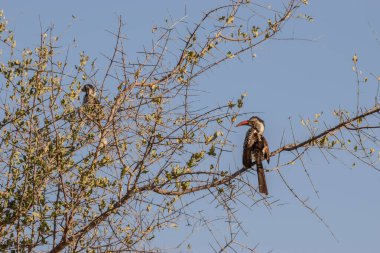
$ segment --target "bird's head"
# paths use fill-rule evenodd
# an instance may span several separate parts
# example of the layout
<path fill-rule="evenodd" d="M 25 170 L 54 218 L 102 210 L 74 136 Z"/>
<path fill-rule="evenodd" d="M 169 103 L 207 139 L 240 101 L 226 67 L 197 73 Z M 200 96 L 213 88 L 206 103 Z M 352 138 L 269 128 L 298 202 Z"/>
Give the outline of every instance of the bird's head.
<path fill-rule="evenodd" d="M 265 126 L 264 121 L 258 117 L 256 116 L 254 116 L 249 119 L 241 122 L 236 125 L 236 127 L 242 126 L 246 125 L 251 127 L 255 129 L 261 134 L 264 132 Z"/>
<path fill-rule="evenodd" d="M 87 95 L 94 96 L 96 95 L 95 87 L 94 86 L 90 84 L 87 84 L 83 86 L 81 91 L 86 93 Z"/>

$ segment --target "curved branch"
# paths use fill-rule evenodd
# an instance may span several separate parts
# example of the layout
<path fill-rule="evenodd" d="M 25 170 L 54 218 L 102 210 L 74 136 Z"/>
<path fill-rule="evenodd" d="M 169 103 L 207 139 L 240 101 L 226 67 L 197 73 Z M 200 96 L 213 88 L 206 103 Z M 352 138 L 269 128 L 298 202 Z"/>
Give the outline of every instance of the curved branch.
<path fill-rule="evenodd" d="M 343 128 L 355 121 L 366 117 L 373 114 L 380 112 L 380 106 L 376 104 L 376 106 L 357 116 L 353 118 L 348 119 L 333 127 L 328 129 L 323 132 L 304 141 L 297 144 L 298 143 L 289 144 L 279 148 L 270 154 L 271 157 L 276 155 L 284 151 L 292 151 L 301 148 L 307 147 L 312 143 L 317 140 L 323 137 L 331 135 L 342 128 Z M 212 188 L 226 183 L 239 176 L 249 169 L 244 167 L 230 175 L 222 179 L 215 181 L 211 183 L 187 189 L 183 191 L 171 191 L 162 189 L 157 187 L 152 189 L 156 193 L 164 195 L 178 195 L 176 196 L 192 193 L 203 190 Z"/>

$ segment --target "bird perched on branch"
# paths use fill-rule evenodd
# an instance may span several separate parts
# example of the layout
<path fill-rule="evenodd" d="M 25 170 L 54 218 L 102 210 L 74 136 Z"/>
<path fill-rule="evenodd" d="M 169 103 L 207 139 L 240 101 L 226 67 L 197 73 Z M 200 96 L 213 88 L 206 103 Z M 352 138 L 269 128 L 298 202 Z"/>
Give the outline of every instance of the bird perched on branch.
<path fill-rule="evenodd" d="M 81 91 L 85 93 L 84 97 L 83 98 L 82 106 L 83 110 L 82 111 L 87 119 L 95 122 L 100 126 L 101 119 L 103 115 L 103 109 L 99 101 L 96 96 L 96 91 L 94 86 L 90 84 L 85 84 L 87 85 L 84 85 Z"/>
<path fill-rule="evenodd" d="M 264 121 L 257 116 L 253 116 L 248 120 L 243 121 L 236 125 L 236 127 L 246 125 L 251 127 L 247 132 L 244 142 L 243 153 L 243 163 L 244 167 L 248 168 L 252 167 L 253 163 L 256 162 L 257 171 L 258 177 L 259 188 L 259 192 L 267 195 L 268 191 L 265 176 L 265 174 L 262 163 L 265 159 L 269 164 L 270 157 L 270 153 L 269 149 L 268 144 L 263 134 L 265 127 Z"/>
<path fill-rule="evenodd" d="M 99 131 L 99 138 L 100 142 L 99 143 L 99 147 L 102 148 L 106 147 L 108 143 L 107 138 L 106 139 L 104 132 L 103 135 L 100 131 L 102 128 L 101 121 L 104 116 L 103 112 L 103 108 L 96 96 L 96 91 L 94 86 L 90 84 L 85 84 L 87 85 L 84 85 L 81 91 L 85 93 L 82 104 L 82 110 L 81 110 L 85 117 L 87 122 L 93 122 L 98 125 Z"/>

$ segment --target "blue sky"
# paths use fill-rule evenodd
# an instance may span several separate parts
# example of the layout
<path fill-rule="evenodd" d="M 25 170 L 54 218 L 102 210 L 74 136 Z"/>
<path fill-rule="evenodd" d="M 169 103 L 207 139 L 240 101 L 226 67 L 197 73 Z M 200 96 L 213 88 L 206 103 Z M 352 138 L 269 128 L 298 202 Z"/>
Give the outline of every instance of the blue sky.
<path fill-rule="evenodd" d="M 267 124 L 266 135 L 272 149 L 278 148 L 284 129 L 289 133 L 289 116 L 293 119 L 296 126 L 296 138 L 301 140 L 307 137 L 307 132 L 300 127 L 299 117 L 313 117 L 315 113 L 325 112 L 322 119 L 330 123 L 332 110 L 342 107 L 351 111 L 355 109 L 356 84 L 351 59 L 355 52 L 359 58 L 359 68 L 367 75 L 380 76 L 379 60 L 380 52 L 380 2 L 372 0 L 354 1 L 312 1 L 300 11 L 314 18 L 314 22 L 310 23 L 300 19 L 288 23 L 279 38 L 299 38 L 295 40 L 274 40 L 255 49 L 256 58 L 242 57 L 242 61 L 236 59 L 216 68 L 197 80 L 198 85 L 207 92 L 202 103 L 220 104 L 247 91 L 245 111 L 258 111 Z M 261 206 L 249 210 L 242 207 L 239 213 L 248 234 L 240 240 L 253 245 L 259 243 L 258 252 L 291 253 L 365 253 L 376 252 L 380 247 L 380 183 L 380 173 L 361 164 L 353 169 L 342 166 L 339 162 L 332 160 L 328 163 L 316 152 L 308 163 L 309 171 L 320 194 L 320 198 L 316 197 L 300 165 L 285 168 L 284 174 L 301 196 L 310 198 L 310 205 L 317 208 L 338 238 L 339 243 L 334 240 L 323 225 L 294 199 L 277 176 L 272 173 L 267 176 L 270 193 L 282 204 L 269 211 Z M 63 33 L 64 43 L 68 43 L 75 38 L 78 52 L 83 51 L 93 57 L 97 57 L 100 65 L 105 64 L 103 54 L 110 55 L 115 41 L 106 30 L 116 30 L 118 14 L 125 19 L 129 54 L 135 58 L 134 52 L 141 50 L 143 45 L 149 46 L 152 39 L 151 27 L 163 23 L 166 18 L 181 18 L 186 13 L 191 21 L 198 20 L 203 11 L 217 5 L 218 1 L 195 1 L 173 0 L 151 1 L 101 1 L 97 0 L 73 1 L 34 1 L 0 0 L 1 6 L 15 34 L 19 48 L 37 46 L 41 23 L 44 27 L 54 24 L 57 33 Z M 370 78 L 368 84 L 363 85 L 361 101 L 368 106 L 372 104 L 377 85 L 376 81 Z M 208 239 L 195 236 L 194 252 L 209 252 Z M 240 166 L 241 148 L 238 144 L 228 161 L 231 166 Z M 236 143 L 242 143 L 246 129 L 240 129 L 231 139 Z M 351 165 L 353 158 L 343 155 L 342 159 Z"/>

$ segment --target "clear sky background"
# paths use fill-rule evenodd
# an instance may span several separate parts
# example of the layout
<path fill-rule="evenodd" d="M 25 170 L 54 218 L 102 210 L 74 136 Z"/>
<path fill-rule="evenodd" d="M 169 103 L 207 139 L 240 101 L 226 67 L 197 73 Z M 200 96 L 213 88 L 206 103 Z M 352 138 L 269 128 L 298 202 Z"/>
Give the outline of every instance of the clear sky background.
<path fill-rule="evenodd" d="M 371 0 L 353 1 L 312 1 L 299 12 L 313 16 L 314 22 L 310 23 L 300 19 L 288 23 L 279 38 L 304 38 L 309 40 L 276 40 L 262 45 L 254 50 L 257 57 L 253 60 L 245 57 L 231 61 L 214 69 L 205 76 L 196 80 L 200 87 L 207 92 L 200 103 L 218 105 L 247 91 L 245 111 L 258 111 L 267 124 L 266 135 L 273 150 L 278 147 L 284 130 L 289 134 L 289 116 L 293 119 L 296 126 L 296 139 L 303 140 L 308 135 L 299 125 L 299 116 L 307 118 L 323 111 L 322 119 L 332 124 L 331 115 L 338 107 L 355 110 L 356 83 L 351 60 L 355 52 L 359 58 L 359 68 L 366 74 L 372 73 L 380 77 L 380 1 Z M 286 168 L 285 175 L 296 191 L 303 197 L 310 197 L 310 205 L 317 208 L 338 238 L 339 242 L 335 241 L 323 225 L 295 200 L 275 173 L 268 174 L 269 189 L 274 200 L 279 199 L 280 205 L 269 211 L 261 205 L 250 210 L 242 207 L 239 214 L 248 234 L 240 239 L 252 245 L 259 243 L 258 252 L 290 253 L 367 253 L 380 252 L 380 173 L 361 164 L 351 169 L 332 159 L 328 163 L 318 153 L 308 163 L 309 171 L 321 197 L 316 197 L 300 164 Z M 101 54 L 109 55 L 113 51 L 114 39 L 106 30 L 116 30 L 118 14 L 125 19 L 129 54 L 135 58 L 134 52 L 141 50 L 144 45 L 149 46 L 152 38 L 151 27 L 163 23 L 166 18 L 181 18 L 186 13 L 190 21 L 198 20 L 203 11 L 218 5 L 218 1 L 195 1 L 173 0 L 147 1 L 111 1 L 89 0 L 78 1 L 0 0 L 0 6 L 15 33 L 18 46 L 32 48 L 38 44 L 41 23 L 44 27 L 54 24 L 57 33 L 62 33 L 68 43 L 75 38 L 78 50 L 98 59 L 98 65 L 105 65 L 105 59 Z M 361 101 L 368 106 L 372 104 L 377 85 L 376 81 L 370 78 L 368 84 L 363 85 Z M 192 252 L 209 252 L 208 242 L 211 238 L 194 236 Z M 239 144 L 227 162 L 232 166 L 239 167 L 241 162 L 241 148 Z M 232 137 L 233 142 L 242 144 L 246 129 L 239 129 Z M 348 165 L 352 164 L 352 157 L 341 157 Z M 199 207 L 210 212 L 214 206 Z M 156 242 L 165 246 L 167 242 Z M 74 23 L 72 15 L 76 17 Z"/>

